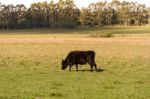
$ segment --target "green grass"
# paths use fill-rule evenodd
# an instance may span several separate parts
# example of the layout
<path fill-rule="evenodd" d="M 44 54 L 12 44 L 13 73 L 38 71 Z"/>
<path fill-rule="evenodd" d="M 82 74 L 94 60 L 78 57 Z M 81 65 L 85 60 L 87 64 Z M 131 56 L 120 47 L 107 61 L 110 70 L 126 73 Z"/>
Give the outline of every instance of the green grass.
<path fill-rule="evenodd" d="M 20 29 L 19 31 L 14 30 L 1 31 L 0 38 L 0 99 L 150 99 L 150 47 L 150 37 L 148 36 L 143 36 L 141 32 L 139 38 L 124 37 L 100 38 L 89 38 L 89 33 L 102 30 L 92 30 L 88 31 L 85 29 L 73 34 L 66 33 L 59 33 L 55 34 L 51 33 L 45 34 L 45 31 L 57 31 L 55 30 L 30 30 L 25 31 Z M 90 72 L 90 67 L 87 65 L 79 66 L 79 72 L 75 72 L 75 66 L 73 67 L 73 71 L 69 73 L 68 69 L 64 71 L 61 71 L 60 66 L 62 58 L 65 58 L 68 53 L 73 50 L 95 50 L 96 54 L 96 62 L 99 69 L 103 69 L 105 71 L 97 72 Z M 86 30 L 87 34 L 79 34 Z M 150 32 L 142 32 L 148 35 Z M 101 28 L 104 30 L 102 31 L 107 31 L 108 29 Z M 30 31 L 35 32 L 29 35 Z M 24 37 L 23 32 L 27 33 Z M 140 28 L 149 28 L 147 26 Z M 115 32 L 120 30 L 114 29 Z M 111 29 L 113 27 L 106 27 Z M 143 29 L 143 31 L 149 31 L 144 29 Z M 71 31 L 70 29 L 65 31 Z M 10 36 L 10 32 L 13 33 Z M 132 37 L 136 36 L 136 34 Z M 127 28 L 131 27 L 124 27 Z M 18 32 L 22 31 L 21 33 Z"/>
<path fill-rule="evenodd" d="M 147 36 L 150 37 L 150 25 L 147 25 L 143 26 L 107 26 L 101 27 L 85 28 L 69 29 L 50 29 L 46 28 L 45 30 L 45 28 L 41 29 L 29 29 L 13 30 L 0 30 L 0 35 L 1 33 L 0 37 L 2 38 L 5 37 L 9 38 L 7 37 L 24 37 L 22 38 L 27 37 L 27 38 L 30 37 L 41 37 L 39 38 L 44 37 L 82 37 L 80 36 L 85 37 L 85 36 L 87 37 L 92 34 L 114 34 L 112 35 L 118 37 L 122 36 L 120 37 L 138 36 L 138 37 L 145 36 L 143 37 Z M 51 35 L 52 34 L 54 35 Z"/>

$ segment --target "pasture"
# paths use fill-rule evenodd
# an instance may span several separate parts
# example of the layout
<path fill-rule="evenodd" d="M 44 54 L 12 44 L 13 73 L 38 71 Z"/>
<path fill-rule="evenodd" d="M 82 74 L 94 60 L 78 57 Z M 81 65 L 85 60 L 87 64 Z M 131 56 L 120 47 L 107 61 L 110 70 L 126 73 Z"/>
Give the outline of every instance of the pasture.
<path fill-rule="evenodd" d="M 150 99 L 150 26 L 133 27 L 129 27 L 117 26 L 111 27 L 93 28 L 71 29 L 70 30 L 64 29 L 57 30 L 49 29 L 43 29 L 11 30 L 1 30 L 0 33 L 0 99 Z M 90 69 L 89 65 L 79 66 L 79 72 L 76 72 L 75 65 L 72 69 L 72 72 L 69 72 L 68 68 L 64 71 L 61 70 L 61 62 L 62 58 L 66 58 L 67 53 L 74 50 L 94 50 L 96 53 L 96 62 L 99 69 L 102 69 L 98 72 L 94 71 L 90 73 Z M 96 34 L 105 33 L 112 33 L 114 37 L 107 38 L 95 37 L 91 37 L 92 33 Z"/>

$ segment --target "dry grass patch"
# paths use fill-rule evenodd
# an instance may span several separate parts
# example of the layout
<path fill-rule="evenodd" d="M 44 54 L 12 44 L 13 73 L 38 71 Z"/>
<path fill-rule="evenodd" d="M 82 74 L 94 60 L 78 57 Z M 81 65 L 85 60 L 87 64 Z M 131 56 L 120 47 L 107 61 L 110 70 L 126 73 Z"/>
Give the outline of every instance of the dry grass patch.
<path fill-rule="evenodd" d="M 88 36 L 94 38 L 107 38 L 114 37 L 113 34 L 114 33 L 92 33 Z"/>

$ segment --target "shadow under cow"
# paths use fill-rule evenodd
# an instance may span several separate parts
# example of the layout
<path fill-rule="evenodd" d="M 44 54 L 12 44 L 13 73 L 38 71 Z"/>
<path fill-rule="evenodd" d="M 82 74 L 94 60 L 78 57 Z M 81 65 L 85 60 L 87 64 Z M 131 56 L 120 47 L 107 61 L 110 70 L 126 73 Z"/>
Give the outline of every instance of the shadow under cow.
<path fill-rule="evenodd" d="M 82 70 L 78 70 L 78 72 L 91 72 L 91 69 L 84 69 Z M 97 72 L 104 72 L 106 70 L 102 69 L 96 69 L 98 70 L 93 70 L 92 72 L 96 71 Z M 76 72 L 76 70 L 71 70 L 74 71 Z"/>

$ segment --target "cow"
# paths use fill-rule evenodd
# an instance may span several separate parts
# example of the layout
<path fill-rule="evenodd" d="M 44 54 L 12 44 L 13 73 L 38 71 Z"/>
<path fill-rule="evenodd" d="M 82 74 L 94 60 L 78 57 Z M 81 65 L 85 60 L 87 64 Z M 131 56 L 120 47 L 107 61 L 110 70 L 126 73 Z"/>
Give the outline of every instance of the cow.
<path fill-rule="evenodd" d="M 71 51 L 67 56 L 65 60 L 62 60 L 62 64 L 60 65 L 62 65 L 61 69 L 64 70 L 68 67 L 66 66 L 69 66 L 69 71 L 71 71 L 71 67 L 74 65 L 76 65 L 76 71 L 78 71 L 78 64 L 83 65 L 88 63 L 90 66 L 92 72 L 93 70 L 93 65 L 95 68 L 97 72 L 97 66 L 95 62 L 95 52 L 93 51 Z"/>

